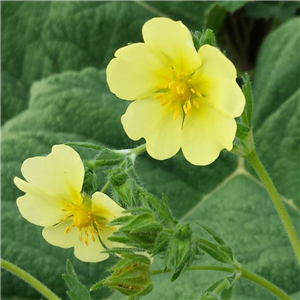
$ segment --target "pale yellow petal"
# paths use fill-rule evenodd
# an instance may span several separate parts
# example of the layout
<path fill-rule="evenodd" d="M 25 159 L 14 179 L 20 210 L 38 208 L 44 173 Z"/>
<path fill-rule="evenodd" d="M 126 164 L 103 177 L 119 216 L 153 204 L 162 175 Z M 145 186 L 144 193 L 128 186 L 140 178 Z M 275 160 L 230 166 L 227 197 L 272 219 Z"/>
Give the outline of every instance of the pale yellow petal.
<path fill-rule="evenodd" d="M 97 216 L 103 218 L 109 222 L 116 218 L 121 216 L 124 210 L 121 206 L 120 206 L 108 196 L 106 194 L 99 192 L 95 192 L 92 196 L 92 207 L 91 211 L 93 215 L 93 216 Z"/>
<path fill-rule="evenodd" d="M 132 100 L 144 97 L 154 93 L 159 85 L 163 85 L 170 81 L 172 75 L 170 63 L 168 61 L 161 53 L 154 49 L 153 49 L 142 43 L 137 43 L 119 49 L 115 54 L 116 57 L 110 62 L 107 68 L 107 81 L 111 91 L 117 96 L 122 99 L 128 100 Z"/>
<path fill-rule="evenodd" d="M 216 48 L 209 45 L 204 45 L 199 50 L 199 55 L 202 60 L 201 68 L 193 75 L 192 80 L 193 88 L 204 96 L 201 101 L 229 117 L 236 117 L 242 114 L 245 104 L 245 98 L 240 88 L 236 82 L 236 70 L 233 64 Z"/>
<path fill-rule="evenodd" d="M 84 169 L 83 164 L 77 152 L 70 147 L 65 145 L 57 145 L 52 147 L 52 151 L 47 157 L 35 157 L 25 160 L 21 168 L 21 171 L 26 180 L 32 185 L 37 187 L 49 195 L 70 201 L 76 204 L 81 204 L 82 200 L 80 193 L 81 192 L 84 175 Z"/>
<path fill-rule="evenodd" d="M 167 106 L 161 106 L 158 100 L 144 99 L 133 102 L 128 108 L 125 114 L 122 116 L 121 121 L 125 131 L 130 138 L 134 140 L 138 140 L 141 138 L 145 138 L 146 142 L 147 152 L 154 158 L 160 160 L 170 158 L 178 152 L 180 148 L 180 135 L 183 116 L 181 111 L 177 119 L 174 119 L 174 112 L 171 112 Z"/>
<path fill-rule="evenodd" d="M 100 236 L 103 243 L 108 249 L 111 249 L 115 247 L 118 248 L 127 247 L 129 247 L 124 244 L 112 241 L 111 242 L 108 238 L 112 236 L 113 234 L 117 229 L 117 227 L 115 226 L 106 226 L 102 229 L 104 230 L 100 232 Z"/>
<path fill-rule="evenodd" d="M 30 222 L 37 225 L 42 226 L 48 226 L 56 224 L 66 214 L 62 210 L 63 207 L 61 199 L 50 196 L 43 191 L 36 187 L 24 181 L 19 178 L 15 177 L 14 182 L 18 188 L 26 193 L 25 195 L 17 199 L 17 205 L 22 216 Z"/>
<path fill-rule="evenodd" d="M 67 222 L 63 222 L 55 226 L 49 227 L 44 228 L 42 234 L 46 241 L 51 244 L 58 247 L 65 248 L 69 248 L 74 247 L 74 253 L 77 258 L 83 261 L 88 262 L 95 262 L 102 261 L 108 258 L 110 255 L 101 252 L 105 250 L 101 244 L 99 239 L 94 233 L 95 241 L 93 241 L 90 232 L 88 236 L 86 236 L 83 228 L 82 233 L 82 242 L 79 238 L 80 230 L 76 227 L 71 227 L 72 221 Z M 69 226 L 72 230 L 68 233 L 64 233 Z M 85 240 L 85 239 L 87 239 L 87 246 Z"/>
<path fill-rule="evenodd" d="M 202 106 L 196 110 L 192 110 L 190 114 L 186 116 L 183 127 L 182 138 L 182 150 L 184 155 L 188 161 L 195 165 L 207 165 L 213 162 L 218 157 L 221 150 L 225 148 L 228 150 L 232 149 L 234 139 L 236 131 L 236 121 L 232 118 L 228 118 L 207 106 Z"/>
<path fill-rule="evenodd" d="M 197 53 L 196 49 L 195 49 L 190 31 L 179 21 L 177 22 L 167 18 L 153 18 L 144 24 L 142 31 L 145 43 L 155 49 L 157 49 L 163 53 L 170 61 L 174 69 L 178 72 L 184 72 L 187 76 L 199 68 L 201 64 L 201 60 Z"/>
<path fill-rule="evenodd" d="M 77 243 L 75 246 L 75 250 L 74 253 L 77 258 L 82 261 L 87 262 L 99 262 L 105 260 L 109 258 L 109 254 L 105 253 L 102 252 L 105 251 L 105 250 L 101 244 L 97 235 L 95 241 L 92 241 L 90 238 L 87 246 L 84 242 Z"/>
<path fill-rule="evenodd" d="M 65 233 L 66 229 L 72 225 L 73 221 L 71 220 L 69 221 L 62 222 L 55 226 L 45 227 L 42 232 L 42 234 L 45 240 L 49 243 L 55 246 L 63 248 L 68 248 L 73 247 L 78 243 L 80 242 L 79 237 L 79 231 L 77 227 L 73 227 L 69 233 Z"/>

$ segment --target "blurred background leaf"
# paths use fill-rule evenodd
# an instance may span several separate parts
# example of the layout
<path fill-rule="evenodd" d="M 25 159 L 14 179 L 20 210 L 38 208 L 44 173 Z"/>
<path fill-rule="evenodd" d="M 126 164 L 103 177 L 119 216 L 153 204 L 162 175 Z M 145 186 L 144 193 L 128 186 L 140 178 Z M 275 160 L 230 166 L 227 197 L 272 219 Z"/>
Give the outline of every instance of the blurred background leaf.
<path fill-rule="evenodd" d="M 254 77 L 255 112 L 254 119 L 258 149 L 281 194 L 299 206 L 299 136 L 297 132 L 299 123 L 299 19 L 290 19 L 299 14 L 299 6 L 276 2 L 272 3 L 173 1 L 136 2 L 1 2 L 2 64 L 1 96 L 2 136 L 2 210 L 1 214 L 2 236 L 2 257 L 25 269 L 42 281 L 65 299 L 67 287 L 61 278 L 67 258 L 71 260 L 80 281 L 89 287 L 106 275 L 102 272 L 113 262 L 109 261 L 99 264 L 83 263 L 75 259 L 72 249 L 64 250 L 48 245 L 41 236 L 41 229 L 27 222 L 20 216 L 15 203 L 16 198 L 22 194 L 13 184 L 13 176 L 21 176 L 20 167 L 24 159 L 37 155 L 49 154 L 52 145 L 69 141 L 89 141 L 120 149 L 138 145 L 127 138 L 120 123 L 120 117 L 125 111 L 128 103 L 119 100 L 109 92 L 105 77 L 105 67 L 119 47 L 142 40 L 141 29 L 144 22 L 155 16 L 166 16 L 183 22 L 192 30 L 200 30 L 208 25 L 217 32 L 220 43 L 241 70 L 255 70 Z M 245 170 L 230 153 L 223 153 L 215 163 L 206 167 L 196 167 L 189 164 L 180 156 L 162 162 L 153 160 L 145 155 L 137 161 L 137 171 L 147 190 L 159 196 L 165 192 L 176 217 L 186 220 L 197 219 L 220 232 L 228 244 L 232 246 L 238 258 L 252 270 L 266 276 L 290 293 L 297 293 L 300 289 L 295 280 L 300 271 L 295 268 L 291 250 L 268 198 L 258 183 L 239 173 Z M 198 282 L 203 281 L 203 289 L 211 283 L 207 273 L 184 275 L 176 285 L 169 283 L 169 276 L 158 276 L 154 294 L 150 294 L 149 299 L 169 299 L 182 298 L 183 293 L 189 299 L 196 299 L 200 291 Z M 35 291 L 15 277 L 2 272 L 2 299 L 41 299 Z M 247 283 L 242 283 L 234 294 L 235 299 L 262 299 L 266 294 Z M 237 44 L 226 36 L 240 27 L 240 20 L 247 20 L 257 25 L 243 27 Z M 256 52 L 237 47 L 243 37 L 250 46 L 255 45 Z M 261 4 L 275 6 L 271 13 L 259 14 Z M 99 290 L 95 296 L 101 299 L 108 297 L 109 290 Z M 296 225 L 300 212 L 295 208 L 290 208 Z M 197 290 L 192 289 L 189 275 L 197 279 Z M 222 8 L 222 22 L 216 17 L 212 19 L 213 14 L 218 15 L 218 7 Z M 266 24 L 265 32 L 258 24 Z M 240 228 L 240 234 L 235 233 L 235 228 Z M 256 54 L 259 50 L 258 61 L 256 65 Z M 281 272 L 284 267 L 290 272 Z M 161 293 L 167 289 L 166 297 Z M 263 239 L 261 245 L 256 241 Z M 82 152 L 83 157 L 89 153 Z"/>

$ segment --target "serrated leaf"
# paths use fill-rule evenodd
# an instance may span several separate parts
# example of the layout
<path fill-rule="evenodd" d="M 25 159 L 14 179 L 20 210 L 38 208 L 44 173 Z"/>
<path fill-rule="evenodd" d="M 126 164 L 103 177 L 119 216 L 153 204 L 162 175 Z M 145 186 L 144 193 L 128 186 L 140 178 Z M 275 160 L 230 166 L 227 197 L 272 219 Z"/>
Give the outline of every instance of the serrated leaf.
<path fill-rule="evenodd" d="M 221 245 L 225 245 L 225 243 L 223 239 L 222 239 L 220 235 L 211 228 L 209 228 L 209 227 L 199 223 L 200 222 L 195 223 L 200 226 L 208 232 L 214 239 L 217 243 Z"/>
<path fill-rule="evenodd" d="M 67 293 L 71 300 L 92 300 L 92 299 L 89 292 L 86 287 L 82 285 L 82 284 L 78 279 L 74 269 L 70 261 L 68 259 L 67 264 L 67 270 L 68 274 L 63 274 L 62 276 L 66 282 L 69 288 L 68 292 Z"/>

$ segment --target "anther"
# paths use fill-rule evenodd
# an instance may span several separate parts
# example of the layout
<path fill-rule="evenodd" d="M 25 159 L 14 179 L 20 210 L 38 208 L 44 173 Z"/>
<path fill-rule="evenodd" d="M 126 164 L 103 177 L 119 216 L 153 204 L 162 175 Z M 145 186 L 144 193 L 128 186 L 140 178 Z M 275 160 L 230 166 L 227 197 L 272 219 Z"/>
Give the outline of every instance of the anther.
<path fill-rule="evenodd" d="M 194 100 L 193 101 L 193 105 L 198 109 L 200 107 L 198 102 Z"/>
<path fill-rule="evenodd" d="M 186 115 L 188 112 L 186 105 L 185 103 L 183 106 L 183 109 Z"/>
<path fill-rule="evenodd" d="M 67 227 L 65 230 L 65 234 L 67 234 L 71 231 L 71 227 Z"/>
<path fill-rule="evenodd" d="M 88 246 L 88 238 L 86 237 L 84 241 L 86 246 Z"/>

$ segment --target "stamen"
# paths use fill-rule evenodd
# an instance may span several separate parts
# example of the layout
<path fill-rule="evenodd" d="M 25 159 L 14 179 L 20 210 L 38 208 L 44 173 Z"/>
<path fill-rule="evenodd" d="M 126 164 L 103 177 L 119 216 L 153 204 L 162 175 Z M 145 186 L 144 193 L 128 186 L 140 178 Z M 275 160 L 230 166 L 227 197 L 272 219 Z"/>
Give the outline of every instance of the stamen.
<path fill-rule="evenodd" d="M 186 115 L 187 113 L 188 115 L 188 110 L 186 106 L 186 104 L 183 105 L 183 109 Z"/>
<path fill-rule="evenodd" d="M 62 218 L 61 217 L 60 221 L 64 221 L 71 217 L 73 215 L 67 214 Z"/>
<path fill-rule="evenodd" d="M 173 118 L 174 118 L 175 121 L 178 117 L 179 115 L 179 110 L 177 110 L 179 109 L 175 110 Z"/>
<path fill-rule="evenodd" d="M 86 237 L 84 241 L 86 246 L 88 246 L 89 242 L 88 244 L 88 238 Z"/>
<path fill-rule="evenodd" d="M 188 112 L 191 108 L 191 101 L 189 99 L 187 102 L 187 106 Z"/>
<path fill-rule="evenodd" d="M 170 100 L 163 98 L 165 99 L 161 99 L 160 102 L 161 106 L 162 106 L 166 105 L 169 101 Z"/>
<path fill-rule="evenodd" d="M 193 105 L 198 109 L 200 107 L 198 102 L 194 100 L 193 101 Z"/>
<path fill-rule="evenodd" d="M 201 93 L 195 90 L 193 86 L 193 81 L 191 75 L 187 75 L 183 72 L 177 72 L 172 68 L 172 79 L 167 79 L 166 77 L 167 84 L 157 86 L 157 94 L 154 95 L 154 99 L 159 100 L 160 105 L 163 106 L 168 105 L 169 110 L 174 113 L 172 117 L 176 120 L 182 112 L 186 115 L 194 108 L 199 108 L 200 106 L 195 98 L 199 97 L 200 98 L 204 96 Z M 94 223 L 97 227 L 99 226 L 95 223 Z"/>
<path fill-rule="evenodd" d="M 65 229 L 65 234 L 67 234 L 71 231 L 71 227 L 70 226 Z"/>

